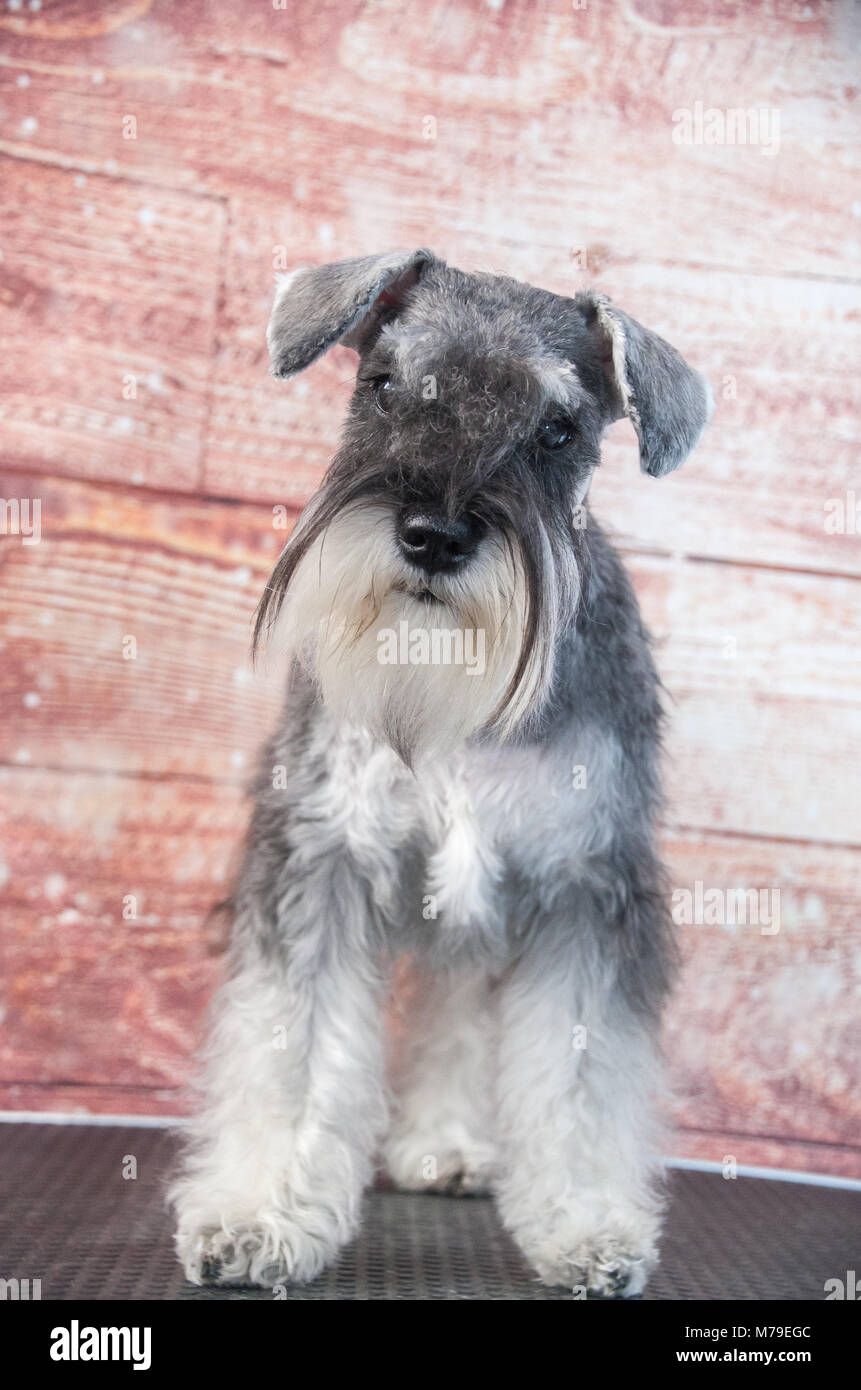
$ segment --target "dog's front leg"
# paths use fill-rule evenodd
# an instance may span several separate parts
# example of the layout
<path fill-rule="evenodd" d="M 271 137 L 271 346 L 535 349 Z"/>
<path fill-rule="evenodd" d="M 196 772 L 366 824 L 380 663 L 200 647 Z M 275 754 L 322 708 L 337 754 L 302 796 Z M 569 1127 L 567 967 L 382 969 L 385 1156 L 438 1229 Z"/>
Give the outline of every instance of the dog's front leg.
<path fill-rule="evenodd" d="M 312 1280 L 356 1232 L 363 1189 L 371 1175 L 373 1150 L 384 1124 L 379 976 L 373 950 L 370 910 L 361 884 L 345 859 L 286 873 L 276 884 L 253 865 L 244 877 L 256 884 L 239 911 L 234 932 L 234 971 L 216 1002 L 215 1022 L 205 1064 L 206 1107 L 194 1122 L 183 1171 L 170 1193 L 178 1216 L 177 1248 L 188 1277 L 194 1282 L 275 1284 L 284 1280 Z"/>
<path fill-rule="evenodd" d="M 494 1153 L 492 1108 L 489 1087 L 491 1040 L 491 991 L 487 971 L 477 966 L 436 972 L 415 964 L 416 995 L 411 1007 L 407 1038 L 393 1088 L 395 1096 L 393 1123 L 384 1151 L 387 1170 L 399 1188 L 421 1190 L 435 1189 L 458 1194 L 485 1192 L 492 1185 Z"/>
<path fill-rule="evenodd" d="M 567 941 L 561 929 L 554 940 L 538 939 L 499 985 L 500 1046 L 497 1101 L 501 1171 L 497 1194 L 501 1217 L 544 1282 L 604 1296 L 639 1294 L 655 1261 L 662 1204 L 656 1190 L 657 1137 L 654 1112 L 657 1067 L 651 1027 L 638 1018 L 622 997 L 608 963 L 584 955 L 581 941 Z"/>

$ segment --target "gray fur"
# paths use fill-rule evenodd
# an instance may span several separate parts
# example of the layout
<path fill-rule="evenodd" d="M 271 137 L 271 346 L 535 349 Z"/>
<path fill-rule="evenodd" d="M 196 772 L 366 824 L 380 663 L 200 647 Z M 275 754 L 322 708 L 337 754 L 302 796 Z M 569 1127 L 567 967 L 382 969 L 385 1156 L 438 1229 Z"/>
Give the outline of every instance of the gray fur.
<path fill-rule="evenodd" d="M 261 761 L 249 840 L 233 899 L 232 975 L 217 1005 L 200 1114 L 173 1198 L 179 1214 L 178 1250 L 193 1280 L 270 1282 L 312 1278 L 355 1231 L 376 1143 L 401 1186 L 494 1190 L 502 1217 L 544 1280 L 638 1293 L 655 1258 L 661 1204 L 656 1169 L 657 1028 L 676 959 L 655 836 L 661 709 L 658 680 L 635 599 L 617 555 L 587 510 L 576 525 L 607 424 L 627 412 L 639 433 L 643 468 L 657 476 L 679 465 L 706 423 L 708 389 L 671 347 L 592 293 L 569 299 L 500 277 L 463 273 L 419 252 L 353 261 L 298 274 L 279 293 L 268 336 L 276 375 L 298 369 L 338 338 L 360 348 L 359 378 L 339 453 L 275 570 L 258 613 L 257 640 L 284 629 L 293 660 L 284 716 Z M 487 688 L 427 669 L 385 677 L 360 662 L 384 610 L 463 621 L 478 611 L 493 629 Z M 418 962 L 424 999 L 390 1099 L 383 1082 L 380 1020 L 388 966 L 407 952 Z M 417 511 L 447 521 L 471 517 L 476 548 L 448 570 L 419 571 L 401 553 L 402 518 Z M 308 615 L 321 600 L 328 619 L 347 624 L 335 642 Z M 289 769 L 287 790 L 272 781 L 277 767 Z"/>
<path fill-rule="evenodd" d="M 361 323 L 365 331 L 370 330 L 369 312 L 372 319 L 382 297 L 397 281 L 414 282 L 429 255 L 426 251 L 364 257 L 319 268 L 301 269 L 285 279 L 286 295 L 279 291 L 269 327 L 268 338 L 272 358 L 271 372 L 274 377 L 285 377 L 303 369 L 340 339 L 358 348 L 362 337 L 351 341 L 350 334 Z"/>
<path fill-rule="evenodd" d="M 577 297 L 588 313 L 593 309 L 602 342 L 604 359 L 615 379 L 618 397 L 617 418 L 628 416 L 634 425 L 640 444 L 642 470 L 659 478 L 681 465 L 696 446 L 713 412 L 714 400 L 708 381 L 686 364 L 676 349 L 611 304 L 607 297 L 591 291 Z"/>

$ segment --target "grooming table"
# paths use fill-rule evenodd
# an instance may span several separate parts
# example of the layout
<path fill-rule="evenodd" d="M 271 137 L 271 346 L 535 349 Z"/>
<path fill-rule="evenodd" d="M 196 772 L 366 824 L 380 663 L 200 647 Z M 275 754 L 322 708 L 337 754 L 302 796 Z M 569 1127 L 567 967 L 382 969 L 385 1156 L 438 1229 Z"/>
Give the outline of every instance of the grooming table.
<path fill-rule="evenodd" d="M 42 1300 L 271 1300 L 266 1290 L 197 1288 L 187 1284 L 175 1259 L 164 1189 L 177 1151 L 176 1135 L 159 1128 L 76 1124 L 0 1123 L 0 1274 L 7 1278 L 40 1278 Z M 727 1180 L 716 1174 L 674 1169 L 670 1177 L 671 1207 L 662 1246 L 663 1258 L 644 1295 L 646 1300 L 823 1300 L 825 1280 L 844 1276 L 858 1264 L 861 1192 L 791 1182 L 746 1178 Z M 369 1192 L 362 1234 L 333 1267 L 308 1286 L 287 1289 L 292 1300 L 568 1300 L 571 1291 L 541 1287 L 501 1227 L 490 1198 Z M 124 1157 L 137 1160 L 137 1178 L 123 1178 Z"/>

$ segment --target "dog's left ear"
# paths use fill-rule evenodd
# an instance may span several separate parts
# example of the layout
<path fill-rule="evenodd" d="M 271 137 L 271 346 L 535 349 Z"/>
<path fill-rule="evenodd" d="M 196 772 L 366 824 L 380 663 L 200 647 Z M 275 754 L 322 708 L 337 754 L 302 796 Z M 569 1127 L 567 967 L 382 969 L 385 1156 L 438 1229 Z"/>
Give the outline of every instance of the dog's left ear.
<path fill-rule="evenodd" d="M 281 378 L 297 373 L 339 341 L 357 350 L 367 346 L 385 320 L 393 316 L 403 295 L 418 282 L 427 265 L 435 259 L 431 252 L 423 249 L 354 258 L 318 267 L 301 268 L 280 278 L 267 331 L 271 375 Z"/>
<path fill-rule="evenodd" d="M 657 478 L 678 468 L 695 448 L 714 410 L 714 398 L 706 378 L 690 367 L 671 345 L 621 311 L 604 295 L 591 290 L 578 295 L 575 301 L 596 333 L 597 347 L 609 383 L 614 420 L 626 416 L 632 421 L 639 440 L 641 468 Z"/>

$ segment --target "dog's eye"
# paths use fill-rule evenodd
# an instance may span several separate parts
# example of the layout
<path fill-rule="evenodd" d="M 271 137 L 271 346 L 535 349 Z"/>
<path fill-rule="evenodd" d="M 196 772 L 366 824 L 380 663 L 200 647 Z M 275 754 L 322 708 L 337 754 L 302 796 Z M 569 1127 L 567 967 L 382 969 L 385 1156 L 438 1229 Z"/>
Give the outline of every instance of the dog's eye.
<path fill-rule="evenodd" d="M 574 433 L 574 423 L 567 417 L 553 417 L 544 421 L 539 425 L 536 437 L 538 442 L 543 448 L 551 450 L 560 449 L 570 442 Z"/>
<path fill-rule="evenodd" d="M 392 385 L 390 377 L 384 376 L 376 379 L 373 384 L 373 391 L 375 403 L 378 410 L 384 414 L 388 412 L 391 406 L 392 390 Z"/>

